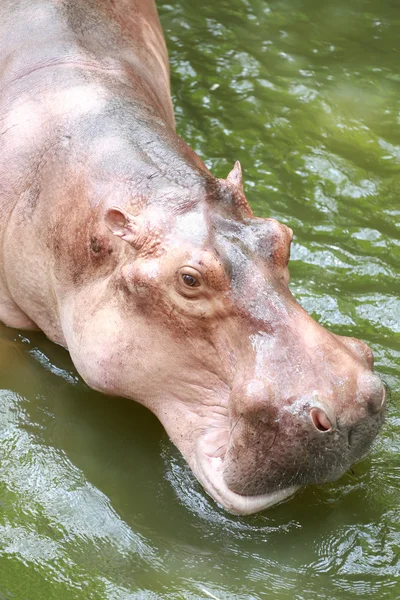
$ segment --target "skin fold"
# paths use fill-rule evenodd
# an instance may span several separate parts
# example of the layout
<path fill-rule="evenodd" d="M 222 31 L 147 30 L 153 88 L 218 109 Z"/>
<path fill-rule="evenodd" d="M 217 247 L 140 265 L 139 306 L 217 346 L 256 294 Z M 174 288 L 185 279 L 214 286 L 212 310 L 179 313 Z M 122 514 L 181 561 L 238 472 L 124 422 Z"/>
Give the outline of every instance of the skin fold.
<path fill-rule="evenodd" d="M 176 135 L 170 94 L 167 52 L 155 6 L 150 0 L 3 0 L 0 6 L 0 129 L 0 320 L 10 327 L 42 330 L 51 340 L 68 348 L 77 370 L 90 386 L 109 395 L 125 396 L 141 403 L 155 413 L 207 492 L 227 510 L 241 515 L 256 512 L 288 497 L 301 485 L 335 480 L 367 453 L 384 419 L 385 393 L 380 380 L 373 372 L 373 354 L 364 342 L 334 335 L 312 320 L 290 293 L 288 267 L 292 230 L 272 219 L 255 218 L 245 198 L 239 162 L 225 180 L 214 178 L 196 154 Z"/>

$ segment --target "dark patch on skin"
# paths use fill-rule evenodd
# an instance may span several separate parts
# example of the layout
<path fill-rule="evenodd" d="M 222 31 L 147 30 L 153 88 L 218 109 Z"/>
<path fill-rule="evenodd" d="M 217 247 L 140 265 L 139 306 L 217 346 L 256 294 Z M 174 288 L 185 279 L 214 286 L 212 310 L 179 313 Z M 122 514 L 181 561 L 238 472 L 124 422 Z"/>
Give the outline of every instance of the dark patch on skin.
<path fill-rule="evenodd" d="M 100 244 L 98 239 L 94 236 L 91 239 L 90 243 L 91 249 L 94 253 L 98 253 L 101 252 L 102 248 Z"/>
<path fill-rule="evenodd" d="M 100 233 L 100 232 L 96 235 L 92 235 L 90 238 L 91 261 L 94 269 L 101 267 L 101 265 L 106 266 L 113 252 L 113 248 L 111 244 L 110 235 L 107 233 Z"/>

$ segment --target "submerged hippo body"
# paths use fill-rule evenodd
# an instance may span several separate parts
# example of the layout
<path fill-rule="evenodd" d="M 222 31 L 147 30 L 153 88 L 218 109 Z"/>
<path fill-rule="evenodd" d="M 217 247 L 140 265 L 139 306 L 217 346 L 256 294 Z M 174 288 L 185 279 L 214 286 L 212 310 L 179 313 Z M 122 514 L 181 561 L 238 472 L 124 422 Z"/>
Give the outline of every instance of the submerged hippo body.
<path fill-rule="evenodd" d="M 289 496 L 301 485 L 334 480 L 367 452 L 383 420 L 384 393 L 380 379 L 372 372 L 372 353 L 363 342 L 334 335 L 315 323 L 293 298 L 288 287 L 288 261 L 292 230 L 272 219 L 255 218 L 243 194 L 240 167 L 237 163 L 226 180 L 215 179 L 196 155 L 175 133 L 165 44 L 152 0 L 4 0 L 0 5 L 1 117 L 0 181 L 0 320 L 10 327 L 43 330 L 52 341 L 67 347 L 79 372 L 89 385 L 108 394 L 131 397 L 154 411 L 208 493 L 230 511 L 241 514 L 256 512 Z"/>

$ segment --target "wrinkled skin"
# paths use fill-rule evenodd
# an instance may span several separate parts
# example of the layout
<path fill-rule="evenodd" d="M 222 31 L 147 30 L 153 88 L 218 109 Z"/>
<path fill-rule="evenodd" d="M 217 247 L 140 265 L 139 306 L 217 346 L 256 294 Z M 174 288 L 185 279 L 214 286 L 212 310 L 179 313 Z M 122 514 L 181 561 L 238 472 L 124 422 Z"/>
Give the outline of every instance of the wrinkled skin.
<path fill-rule="evenodd" d="M 227 509 L 240 515 L 259 511 L 291 495 L 301 485 L 335 480 L 368 451 L 383 419 L 385 399 L 382 384 L 372 370 L 373 358 L 369 347 L 354 339 L 336 336 L 315 323 L 293 298 L 288 287 L 288 262 L 292 231 L 274 220 L 255 218 L 244 197 L 239 163 L 225 181 L 214 178 L 193 151 L 175 134 L 165 44 L 152 0 L 3 0 L 0 7 L 1 81 L 0 109 L 2 141 L 0 153 L 0 319 L 10 327 L 43 330 L 51 340 L 68 348 L 77 370 L 90 386 L 105 393 L 132 398 L 154 411 L 208 493 Z"/>

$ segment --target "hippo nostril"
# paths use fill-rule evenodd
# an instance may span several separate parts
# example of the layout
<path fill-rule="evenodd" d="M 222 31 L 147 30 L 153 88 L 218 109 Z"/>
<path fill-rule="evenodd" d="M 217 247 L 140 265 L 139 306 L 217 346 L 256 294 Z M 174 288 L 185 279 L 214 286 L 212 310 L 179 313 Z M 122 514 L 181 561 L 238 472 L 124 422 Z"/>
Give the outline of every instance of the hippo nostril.
<path fill-rule="evenodd" d="M 312 408 L 310 412 L 310 416 L 314 426 L 318 430 L 322 432 L 328 432 L 332 430 L 332 425 L 329 419 L 326 414 L 322 409 L 316 408 Z"/>

